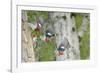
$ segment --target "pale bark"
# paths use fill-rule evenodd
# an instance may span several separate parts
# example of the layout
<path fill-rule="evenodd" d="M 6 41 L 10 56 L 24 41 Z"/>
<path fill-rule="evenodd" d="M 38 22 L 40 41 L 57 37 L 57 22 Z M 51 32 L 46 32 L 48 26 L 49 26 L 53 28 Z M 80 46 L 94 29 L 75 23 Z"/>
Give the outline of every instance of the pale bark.
<path fill-rule="evenodd" d="M 21 22 L 22 26 L 22 62 L 34 62 L 35 60 L 34 51 L 32 41 L 31 32 L 27 22 L 27 16 L 26 11 L 22 11 L 22 24 Z"/>
<path fill-rule="evenodd" d="M 56 42 L 57 48 L 58 48 L 60 44 L 64 44 L 66 48 L 66 49 L 63 56 L 57 56 L 56 54 L 56 60 L 67 60 L 80 59 L 80 56 L 79 43 L 78 35 L 76 31 L 73 32 L 72 30 L 73 26 L 75 29 L 75 19 L 70 17 L 70 14 L 72 13 L 67 13 L 53 12 L 55 13 L 51 14 L 51 18 L 54 23 L 54 25 L 53 23 L 55 30 L 56 35 L 57 33 L 55 40 L 56 38 Z"/>

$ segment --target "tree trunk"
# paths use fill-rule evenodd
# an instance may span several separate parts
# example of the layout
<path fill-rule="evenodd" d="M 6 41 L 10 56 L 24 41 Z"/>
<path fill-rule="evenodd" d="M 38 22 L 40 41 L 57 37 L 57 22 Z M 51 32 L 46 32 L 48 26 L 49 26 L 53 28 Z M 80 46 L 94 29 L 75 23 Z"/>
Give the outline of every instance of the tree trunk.
<path fill-rule="evenodd" d="M 72 13 L 63 13 L 59 12 L 55 12 L 51 14 L 51 17 L 52 21 L 54 24 L 53 23 L 55 30 L 56 36 L 55 40 L 56 38 L 56 42 L 57 48 L 58 48 L 60 44 L 64 44 L 66 48 L 65 56 L 61 57 L 56 56 L 56 60 L 61 60 L 59 59 L 63 60 L 67 60 L 70 59 L 68 60 L 76 59 L 80 59 L 80 56 L 79 43 L 78 35 L 76 31 L 77 30 L 73 31 L 71 30 L 75 28 L 75 19 L 70 17 L 72 16 L 70 14 Z"/>
<path fill-rule="evenodd" d="M 35 60 L 34 51 L 32 41 L 31 32 L 28 25 L 27 20 L 27 15 L 26 11 L 22 11 L 22 24 L 21 22 L 22 26 L 22 62 L 34 62 Z"/>

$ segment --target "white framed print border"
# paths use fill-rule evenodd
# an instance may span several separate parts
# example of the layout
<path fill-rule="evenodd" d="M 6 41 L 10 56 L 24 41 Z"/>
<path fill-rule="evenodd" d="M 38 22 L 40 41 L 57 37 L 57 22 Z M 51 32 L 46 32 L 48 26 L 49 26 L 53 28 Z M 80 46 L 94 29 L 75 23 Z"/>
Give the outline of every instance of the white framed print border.
<path fill-rule="evenodd" d="M 96 31 L 97 33 L 96 26 L 96 8 L 94 6 L 90 6 L 84 5 L 85 6 L 77 5 L 69 5 L 53 4 L 42 4 L 36 3 L 38 4 L 30 3 L 32 4 L 28 3 L 15 2 L 13 1 L 11 4 L 11 25 L 12 29 L 11 31 L 12 35 L 11 33 L 12 38 L 11 45 L 12 43 L 11 48 L 11 53 L 12 51 L 11 58 L 11 69 L 12 73 L 24 72 L 28 71 L 29 72 L 35 71 L 52 70 L 61 69 L 59 70 L 63 69 L 76 68 L 80 68 L 95 67 L 97 62 L 96 61 L 97 57 L 96 59 L 96 48 L 97 50 L 96 43 L 96 34 L 97 36 Z M 46 11 L 54 11 L 58 12 L 56 11 L 63 12 L 75 12 L 86 13 L 90 13 L 90 50 L 91 48 L 90 53 L 90 59 L 88 60 L 74 60 L 62 61 L 58 62 L 60 61 L 44 62 L 40 62 L 26 63 L 22 63 L 21 60 L 21 33 L 22 35 L 21 30 L 21 11 L 23 10 L 29 10 Z"/>

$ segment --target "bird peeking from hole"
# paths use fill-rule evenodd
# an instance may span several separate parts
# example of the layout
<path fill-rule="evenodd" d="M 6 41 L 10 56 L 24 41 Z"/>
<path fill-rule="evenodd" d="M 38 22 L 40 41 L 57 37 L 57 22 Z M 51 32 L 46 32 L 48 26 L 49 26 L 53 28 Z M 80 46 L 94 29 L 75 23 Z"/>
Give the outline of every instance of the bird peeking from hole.
<path fill-rule="evenodd" d="M 62 61 L 66 60 L 67 57 L 65 56 L 67 56 L 66 51 L 66 49 L 64 45 L 63 44 L 59 46 L 56 51 L 56 61 Z"/>
<path fill-rule="evenodd" d="M 64 55 L 65 47 L 62 45 L 60 45 L 57 50 L 58 52 L 59 57 L 60 55 Z"/>
<path fill-rule="evenodd" d="M 59 61 L 63 61 L 68 59 L 68 54 L 67 56 L 68 52 L 69 48 L 70 48 L 70 44 L 68 40 L 66 39 L 68 38 L 64 38 L 57 48 L 55 52 L 56 54 L 56 60 Z"/>

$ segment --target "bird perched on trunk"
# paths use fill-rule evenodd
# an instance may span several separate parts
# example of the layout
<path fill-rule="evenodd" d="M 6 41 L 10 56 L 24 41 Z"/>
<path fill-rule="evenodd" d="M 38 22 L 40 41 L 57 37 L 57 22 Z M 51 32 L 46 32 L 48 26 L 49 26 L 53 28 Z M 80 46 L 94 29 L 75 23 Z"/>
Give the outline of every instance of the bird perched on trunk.
<path fill-rule="evenodd" d="M 48 30 L 47 29 L 45 33 L 42 37 L 41 35 L 40 37 L 43 41 L 48 42 L 51 38 L 55 36 L 55 35 L 52 31 Z"/>
<path fill-rule="evenodd" d="M 52 32 L 54 31 L 48 30 L 46 30 L 45 37 L 46 35 L 45 40 L 46 42 L 50 40 L 48 39 L 50 39 L 56 35 Z"/>

